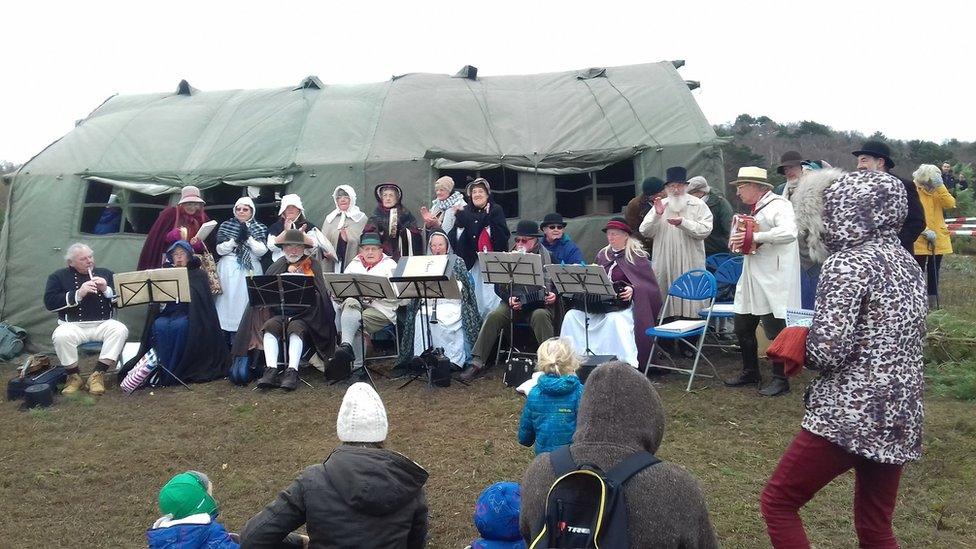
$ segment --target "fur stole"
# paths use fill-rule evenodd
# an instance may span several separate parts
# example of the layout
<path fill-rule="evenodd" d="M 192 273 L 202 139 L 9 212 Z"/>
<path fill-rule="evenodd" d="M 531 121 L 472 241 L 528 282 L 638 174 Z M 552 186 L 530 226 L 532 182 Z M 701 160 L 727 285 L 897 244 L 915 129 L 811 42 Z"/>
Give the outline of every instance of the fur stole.
<path fill-rule="evenodd" d="M 829 254 L 823 241 L 824 225 L 823 221 L 824 191 L 846 172 L 837 168 L 824 169 L 805 172 L 791 198 L 794 209 L 799 241 L 806 243 L 810 260 L 821 265 Z"/>

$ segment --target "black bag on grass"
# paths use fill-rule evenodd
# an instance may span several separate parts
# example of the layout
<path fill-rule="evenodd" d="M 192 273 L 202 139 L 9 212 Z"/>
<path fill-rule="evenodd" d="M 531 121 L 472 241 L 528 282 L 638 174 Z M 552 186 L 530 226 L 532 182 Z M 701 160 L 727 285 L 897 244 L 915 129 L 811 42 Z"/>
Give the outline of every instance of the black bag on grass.
<path fill-rule="evenodd" d="M 512 357 L 506 362 L 503 381 L 507 387 L 516 388 L 530 378 L 534 372 L 535 364 L 534 360 L 529 356 L 525 356 L 513 353 Z"/>
<path fill-rule="evenodd" d="M 627 549 L 629 545 L 627 510 L 623 486 L 634 474 L 661 461 L 648 452 L 636 452 L 605 473 L 595 466 L 587 464 L 578 465 L 573 461 L 568 444 L 549 453 L 556 479 L 548 492 L 543 525 L 535 539 L 529 544 L 529 549 L 576 548 Z"/>

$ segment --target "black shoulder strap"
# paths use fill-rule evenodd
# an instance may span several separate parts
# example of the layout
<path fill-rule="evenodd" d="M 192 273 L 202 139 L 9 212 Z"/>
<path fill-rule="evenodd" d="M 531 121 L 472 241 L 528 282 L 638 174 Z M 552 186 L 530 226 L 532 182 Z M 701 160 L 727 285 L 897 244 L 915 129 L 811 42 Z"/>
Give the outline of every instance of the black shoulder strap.
<path fill-rule="evenodd" d="M 559 447 L 550 453 L 550 459 L 556 479 L 578 468 L 571 454 L 569 445 L 565 445 Z"/>
<path fill-rule="evenodd" d="M 633 454 L 618 464 L 605 474 L 605 478 L 614 486 L 621 486 L 626 482 L 635 474 L 648 467 L 661 462 L 658 458 L 646 451 L 641 451 Z"/>

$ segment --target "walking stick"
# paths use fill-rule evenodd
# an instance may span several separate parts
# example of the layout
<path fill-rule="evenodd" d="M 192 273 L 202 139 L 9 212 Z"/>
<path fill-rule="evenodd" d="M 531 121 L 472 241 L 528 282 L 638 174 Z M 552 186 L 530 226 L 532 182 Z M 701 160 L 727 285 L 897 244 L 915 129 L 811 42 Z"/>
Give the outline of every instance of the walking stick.
<path fill-rule="evenodd" d="M 935 264 L 935 245 L 934 241 L 929 242 L 929 247 L 931 251 L 930 260 L 928 266 L 931 271 L 932 280 L 936 304 L 936 310 L 941 309 L 939 295 L 939 291 L 938 287 L 939 283 L 938 278 L 938 271 Z"/>

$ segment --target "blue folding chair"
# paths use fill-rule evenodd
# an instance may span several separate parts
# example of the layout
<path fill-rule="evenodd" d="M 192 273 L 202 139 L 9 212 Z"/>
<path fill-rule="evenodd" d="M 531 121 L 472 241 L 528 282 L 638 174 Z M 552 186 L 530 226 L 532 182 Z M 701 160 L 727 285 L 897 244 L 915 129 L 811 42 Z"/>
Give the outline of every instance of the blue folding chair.
<path fill-rule="evenodd" d="M 741 275 L 743 266 L 743 256 L 732 256 L 721 264 L 714 274 L 717 286 L 717 291 L 735 287 Z M 710 308 L 699 310 L 699 318 L 710 318 L 718 321 L 714 331 L 716 338 L 720 340 L 724 336 L 729 335 L 729 330 L 723 329 L 728 320 L 734 318 L 735 314 L 730 307 L 732 301 L 722 301 L 714 303 Z M 722 343 L 715 345 L 709 344 L 706 346 L 714 346 L 726 348 L 731 346 Z"/>
<path fill-rule="evenodd" d="M 670 366 L 654 365 L 655 367 L 688 373 L 690 376 L 686 391 L 690 390 L 696 374 L 699 361 L 702 357 L 711 367 L 716 378 L 719 376 L 715 367 L 708 358 L 702 355 L 702 348 L 708 324 L 711 318 L 710 310 L 713 305 L 717 289 L 715 277 L 704 269 L 697 269 L 686 272 L 673 282 L 669 289 L 658 321 L 659 325 L 646 330 L 646 335 L 654 338 L 650 355 L 644 369 L 645 375 L 649 369 L 655 353 L 658 339 L 667 339 L 679 341 L 695 350 L 695 358 L 691 369 L 677 367 L 669 356 Z M 681 331 L 662 329 L 672 323 L 662 324 L 663 320 L 667 315 L 667 311 L 672 298 L 693 301 L 709 301 L 708 312 L 703 323 L 695 327 Z M 685 339 L 698 336 L 697 345 L 693 345 Z"/>
<path fill-rule="evenodd" d="M 742 257 L 729 253 L 717 253 L 711 255 L 706 258 L 706 269 L 712 272 L 716 271 L 723 263 L 732 258 L 737 257 Z"/>

